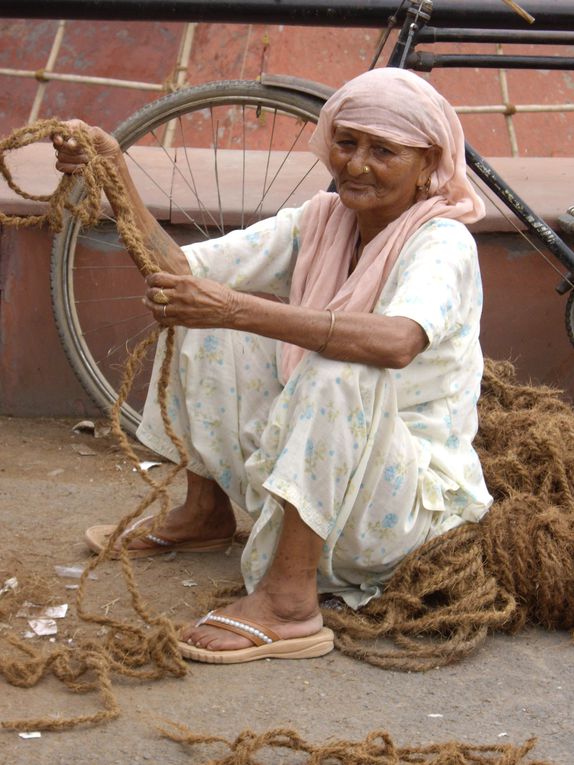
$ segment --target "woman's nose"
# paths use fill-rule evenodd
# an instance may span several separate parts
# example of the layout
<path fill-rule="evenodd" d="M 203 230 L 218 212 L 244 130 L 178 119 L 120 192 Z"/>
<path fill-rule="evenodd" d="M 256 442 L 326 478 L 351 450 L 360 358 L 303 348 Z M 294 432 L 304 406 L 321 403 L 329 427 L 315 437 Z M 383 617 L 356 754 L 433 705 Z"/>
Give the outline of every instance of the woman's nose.
<path fill-rule="evenodd" d="M 347 172 L 353 177 L 357 177 L 369 171 L 369 169 L 366 161 L 365 152 L 357 149 L 347 163 Z"/>

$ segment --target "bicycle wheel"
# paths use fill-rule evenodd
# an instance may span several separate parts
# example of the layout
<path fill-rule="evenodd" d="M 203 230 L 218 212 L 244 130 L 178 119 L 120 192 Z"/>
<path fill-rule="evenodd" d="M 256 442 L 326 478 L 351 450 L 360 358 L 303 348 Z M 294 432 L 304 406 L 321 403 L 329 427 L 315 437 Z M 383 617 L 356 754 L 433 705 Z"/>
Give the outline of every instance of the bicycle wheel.
<path fill-rule="evenodd" d="M 566 330 L 570 341 L 574 346 L 574 289 L 571 289 L 566 305 L 565 314 L 565 320 Z"/>
<path fill-rule="evenodd" d="M 142 108 L 118 127 L 115 131 L 135 181 L 149 209 L 180 244 L 213 237 L 272 215 L 285 205 L 297 206 L 328 183 L 328 174 L 305 148 L 322 103 L 315 97 L 252 82 L 237 81 L 214 83 L 173 93 Z M 54 314 L 64 349 L 81 383 L 98 406 L 106 412 L 116 398 L 124 362 L 133 346 L 147 334 L 153 323 L 141 303 L 145 283 L 118 238 L 113 219 L 107 215 L 96 228 L 86 230 L 70 217 L 61 233 L 55 237 L 52 252 L 51 279 Z M 140 370 L 122 413 L 122 425 L 133 434 L 141 418 L 151 367 L 149 359 Z M 76 190 L 76 201 L 83 192 Z"/>

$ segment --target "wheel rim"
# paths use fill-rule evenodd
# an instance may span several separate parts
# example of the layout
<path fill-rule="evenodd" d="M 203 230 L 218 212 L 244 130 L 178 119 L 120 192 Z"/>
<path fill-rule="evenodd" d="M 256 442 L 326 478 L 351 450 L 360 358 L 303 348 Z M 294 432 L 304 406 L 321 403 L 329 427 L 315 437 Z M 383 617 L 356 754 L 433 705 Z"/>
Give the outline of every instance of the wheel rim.
<path fill-rule="evenodd" d="M 247 92 L 204 92 L 190 104 L 180 93 L 163 100 L 165 108 L 147 108 L 120 127 L 116 133 L 136 182 L 151 203 L 152 212 L 167 226 L 171 235 L 181 244 L 211 238 L 236 227 L 243 227 L 272 214 L 285 205 L 296 206 L 320 188 L 326 188 L 327 176 L 305 150 L 317 114 L 316 103 L 296 95 L 278 104 L 279 93 L 251 84 Z M 143 287 L 142 278 L 116 236 L 114 220 L 107 218 L 94 230 L 82 230 L 76 221 L 71 221 L 60 237 L 59 248 L 63 250 L 59 272 L 61 298 L 56 317 L 70 358 L 86 388 L 101 406 L 109 407 L 116 398 L 125 361 L 133 347 L 153 328 L 153 321 L 141 302 Z M 128 399 L 122 409 L 122 419 L 128 430 L 134 432 L 140 420 L 152 364 L 149 358 L 136 376 Z M 195 137 L 191 149 L 188 135 Z"/>

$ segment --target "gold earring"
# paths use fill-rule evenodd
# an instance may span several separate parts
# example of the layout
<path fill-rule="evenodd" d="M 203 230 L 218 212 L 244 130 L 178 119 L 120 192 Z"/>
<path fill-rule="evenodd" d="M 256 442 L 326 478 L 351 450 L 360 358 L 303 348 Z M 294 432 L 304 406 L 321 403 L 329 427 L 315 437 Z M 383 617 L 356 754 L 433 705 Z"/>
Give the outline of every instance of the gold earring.
<path fill-rule="evenodd" d="M 417 192 L 424 194 L 426 198 L 428 198 L 430 193 L 431 178 L 429 176 L 426 181 L 423 185 L 417 185 L 416 188 Z"/>

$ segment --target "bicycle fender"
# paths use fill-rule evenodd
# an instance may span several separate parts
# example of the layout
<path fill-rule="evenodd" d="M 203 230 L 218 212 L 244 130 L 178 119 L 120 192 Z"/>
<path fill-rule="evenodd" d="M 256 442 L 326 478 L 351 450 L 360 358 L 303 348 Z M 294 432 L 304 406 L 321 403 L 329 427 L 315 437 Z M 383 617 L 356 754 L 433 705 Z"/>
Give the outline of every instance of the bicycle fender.
<path fill-rule="evenodd" d="M 334 93 L 336 89 L 321 83 L 302 78 L 286 75 L 267 74 L 263 73 L 259 79 L 262 85 L 276 88 L 308 94 L 318 99 L 323 103 Z"/>

